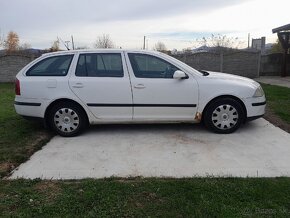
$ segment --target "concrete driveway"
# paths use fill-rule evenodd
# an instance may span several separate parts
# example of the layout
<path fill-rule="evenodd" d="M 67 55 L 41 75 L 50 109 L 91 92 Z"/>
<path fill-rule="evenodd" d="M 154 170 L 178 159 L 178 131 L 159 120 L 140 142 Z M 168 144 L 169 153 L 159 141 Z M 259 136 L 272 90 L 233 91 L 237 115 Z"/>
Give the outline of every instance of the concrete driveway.
<path fill-rule="evenodd" d="M 146 125 L 105 125 L 93 127 L 82 135 L 74 138 L 64 138 L 56 136 L 41 150 L 35 153 L 28 162 L 21 165 L 12 175 L 12 179 L 20 177 L 26 178 L 59 179 L 71 179 L 115 177 L 134 177 L 138 176 L 149 177 L 187 177 L 222 176 L 245 177 L 265 177 L 290 176 L 290 135 L 278 128 L 263 119 L 260 119 L 246 124 L 234 134 L 226 135 L 219 135 L 208 132 L 203 126 L 186 124 Z"/>

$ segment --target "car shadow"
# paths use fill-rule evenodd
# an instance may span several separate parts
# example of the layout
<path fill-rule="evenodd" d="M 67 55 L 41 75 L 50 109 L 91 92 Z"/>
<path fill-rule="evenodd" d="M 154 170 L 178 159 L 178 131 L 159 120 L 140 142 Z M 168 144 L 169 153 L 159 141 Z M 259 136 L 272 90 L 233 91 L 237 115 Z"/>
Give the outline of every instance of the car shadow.
<path fill-rule="evenodd" d="M 87 131 L 86 132 L 90 133 L 94 132 L 99 133 L 112 132 L 116 132 L 120 133 L 125 132 L 132 132 L 132 134 L 139 132 L 161 132 L 159 133 L 166 132 L 193 132 L 206 134 L 209 133 L 215 134 L 206 128 L 203 124 L 199 123 L 198 124 L 188 123 L 167 123 L 165 124 L 105 124 L 91 125 Z M 235 133 L 241 133 L 245 131 L 255 131 L 258 127 L 254 120 L 253 122 L 248 122 L 242 125 L 241 126 Z"/>
<path fill-rule="evenodd" d="M 187 130 L 194 131 L 205 131 L 203 132 L 209 131 L 201 124 L 180 123 L 169 123 L 165 124 L 107 124 L 91 125 L 89 129 L 88 128 L 88 132 L 99 132 L 116 131 L 120 132 L 124 131 L 128 132 L 129 131 L 133 132 L 156 131 L 162 132 L 167 131 L 189 131 Z"/>

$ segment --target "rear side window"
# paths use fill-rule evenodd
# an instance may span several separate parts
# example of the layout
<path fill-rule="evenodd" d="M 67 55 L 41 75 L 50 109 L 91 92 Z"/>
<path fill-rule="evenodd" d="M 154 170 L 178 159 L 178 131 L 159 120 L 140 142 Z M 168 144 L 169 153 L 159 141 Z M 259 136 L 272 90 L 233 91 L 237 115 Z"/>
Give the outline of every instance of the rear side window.
<path fill-rule="evenodd" d="M 76 76 L 83 77 L 123 77 L 124 75 L 122 61 L 121 54 L 107 54 L 109 53 L 101 54 L 100 53 L 96 54 L 92 53 L 94 54 L 81 54 L 79 58 L 76 70 Z"/>
<path fill-rule="evenodd" d="M 28 76 L 66 76 L 68 72 L 73 56 L 74 55 L 60 55 L 62 56 L 57 56 L 49 57 L 37 63 L 28 70 L 26 74 Z"/>
<path fill-rule="evenodd" d="M 180 70 L 178 68 L 164 60 L 157 57 L 145 54 L 129 53 L 129 57 L 134 73 L 135 76 L 139 78 L 167 78 L 165 79 L 173 78 L 173 75 L 176 70 Z"/>

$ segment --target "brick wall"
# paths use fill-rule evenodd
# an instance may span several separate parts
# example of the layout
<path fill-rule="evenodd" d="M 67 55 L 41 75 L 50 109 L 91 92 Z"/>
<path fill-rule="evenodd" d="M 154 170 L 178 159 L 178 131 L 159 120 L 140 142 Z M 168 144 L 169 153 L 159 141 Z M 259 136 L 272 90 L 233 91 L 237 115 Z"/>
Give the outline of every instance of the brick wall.
<path fill-rule="evenodd" d="M 20 55 L 14 54 L 16 55 L 6 55 L 0 56 L 0 82 L 13 82 L 15 79 L 16 74 L 26 65 L 33 60 L 34 60 L 34 56 L 30 56 Z"/>

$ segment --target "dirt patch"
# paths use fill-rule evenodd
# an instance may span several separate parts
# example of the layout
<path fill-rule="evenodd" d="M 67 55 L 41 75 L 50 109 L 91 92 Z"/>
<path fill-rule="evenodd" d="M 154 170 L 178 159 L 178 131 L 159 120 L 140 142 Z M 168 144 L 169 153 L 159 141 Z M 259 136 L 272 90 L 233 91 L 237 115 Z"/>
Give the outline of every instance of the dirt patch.
<path fill-rule="evenodd" d="M 123 183 L 134 183 L 132 184 L 136 183 L 139 183 L 144 182 L 142 177 L 133 177 L 123 178 L 119 178 L 115 177 L 117 178 L 110 178 L 113 179 L 118 182 Z M 108 180 L 107 178 L 106 180 Z"/>
<path fill-rule="evenodd" d="M 192 144 L 197 143 L 206 144 L 206 142 L 200 139 L 192 138 L 186 136 L 182 134 L 172 134 L 170 137 L 174 139 L 175 139 L 178 144 Z"/>
<path fill-rule="evenodd" d="M 59 193 L 60 195 L 61 189 L 58 183 L 57 182 L 49 181 L 45 181 L 43 182 L 37 183 L 34 188 L 37 192 L 46 196 L 46 198 L 45 199 L 49 201 L 54 199 L 56 198 Z"/>
<path fill-rule="evenodd" d="M 6 163 L 0 163 L 0 172 L 5 172 L 12 171 L 15 167 L 15 165 L 14 164 L 9 162 L 4 162 Z"/>
<path fill-rule="evenodd" d="M 289 133 L 290 133 L 290 124 L 285 121 L 284 121 L 278 116 L 267 106 L 266 108 L 266 112 L 264 116 L 264 118 L 274 125 Z"/>
<path fill-rule="evenodd" d="M 35 137 L 32 139 L 28 141 L 27 146 L 27 152 L 30 157 L 34 152 L 38 150 L 52 138 L 52 133 L 47 131 L 40 131 L 38 132 L 37 133 L 37 137 Z"/>
<path fill-rule="evenodd" d="M 144 191 L 134 198 L 130 199 L 131 204 L 135 206 L 134 207 L 141 209 L 145 207 L 148 202 L 154 202 L 154 204 L 160 204 L 164 203 L 164 200 L 155 193 L 153 192 L 148 192 Z"/>

